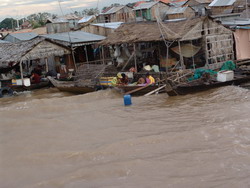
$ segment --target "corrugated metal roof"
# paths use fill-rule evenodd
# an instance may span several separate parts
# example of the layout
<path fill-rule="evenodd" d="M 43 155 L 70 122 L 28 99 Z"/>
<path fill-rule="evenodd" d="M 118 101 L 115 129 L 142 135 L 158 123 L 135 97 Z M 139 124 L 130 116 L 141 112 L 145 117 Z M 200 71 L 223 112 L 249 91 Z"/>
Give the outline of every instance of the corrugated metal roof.
<path fill-rule="evenodd" d="M 133 9 L 134 10 L 147 9 L 149 9 L 153 6 L 159 2 L 148 2 L 146 3 L 142 3 L 138 5 L 138 6 Z"/>
<path fill-rule="evenodd" d="M 33 32 L 27 32 L 25 33 L 10 33 L 9 35 L 22 41 L 27 41 L 35 38 L 39 35 Z"/>
<path fill-rule="evenodd" d="M 90 21 L 90 20 L 95 18 L 95 16 L 93 15 L 89 16 L 84 17 L 77 22 L 80 23 L 85 23 Z"/>
<path fill-rule="evenodd" d="M 169 3 L 171 6 L 180 7 L 184 5 L 187 1 L 180 1 L 182 2 L 177 2 Z"/>
<path fill-rule="evenodd" d="M 0 43 L 10 43 L 10 42 L 2 40 L 0 40 Z"/>
<path fill-rule="evenodd" d="M 215 0 L 208 5 L 210 6 L 229 6 L 234 4 L 236 0 Z"/>
<path fill-rule="evenodd" d="M 103 23 L 91 24 L 93 25 L 102 27 L 107 28 L 116 29 L 124 22 L 112 22 L 108 23 Z"/>
<path fill-rule="evenodd" d="M 222 23 L 223 25 L 234 26 L 246 25 L 250 25 L 250 19 L 233 19 L 235 20 L 222 21 Z"/>
<path fill-rule="evenodd" d="M 166 11 L 166 15 L 177 14 L 184 13 L 185 11 L 188 7 L 171 7 Z"/>
<path fill-rule="evenodd" d="M 123 5 L 121 6 L 115 6 L 108 10 L 107 12 L 103 13 L 104 14 L 111 14 L 115 13 L 126 6 Z"/>
<path fill-rule="evenodd" d="M 74 32 L 57 33 L 55 34 L 42 35 L 43 37 L 58 41 L 65 42 L 68 46 L 71 42 L 71 44 L 76 44 L 76 45 L 80 43 L 80 44 L 91 43 L 98 41 L 104 40 L 106 37 L 99 35 L 89 33 L 81 31 L 76 31 Z"/>
<path fill-rule="evenodd" d="M 196 0 L 198 3 L 205 4 L 211 3 L 213 0 Z"/>

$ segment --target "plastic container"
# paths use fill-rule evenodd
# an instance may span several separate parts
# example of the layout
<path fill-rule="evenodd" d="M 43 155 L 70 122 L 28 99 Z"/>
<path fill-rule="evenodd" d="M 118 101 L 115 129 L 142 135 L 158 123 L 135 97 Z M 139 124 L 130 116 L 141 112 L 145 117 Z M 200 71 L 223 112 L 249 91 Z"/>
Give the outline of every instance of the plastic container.
<path fill-rule="evenodd" d="M 131 95 L 124 95 L 124 105 L 127 106 L 132 105 Z"/>
<path fill-rule="evenodd" d="M 219 71 L 217 74 L 217 81 L 222 82 L 230 81 L 234 79 L 234 72 L 232 71 Z"/>

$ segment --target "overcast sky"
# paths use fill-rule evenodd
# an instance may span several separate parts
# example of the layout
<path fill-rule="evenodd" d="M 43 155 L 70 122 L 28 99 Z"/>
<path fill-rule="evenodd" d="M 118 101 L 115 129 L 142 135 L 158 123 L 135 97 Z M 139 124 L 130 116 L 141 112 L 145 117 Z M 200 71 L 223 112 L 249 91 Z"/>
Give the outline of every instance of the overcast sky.
<path fill-rule="evenodd" d="M 61 15 L 58 0 L 0 0 L 0 21 L 1 21 L 5 18 L 9 17 L 16 18 L 22 18 L 34 13 L 43 12 L 55 13 L 56 14 Z M 99 0 L 99 4 L 98 4 L 98 0 L 60 0 L 61 4 L 64 14 L 76 11 L 82 10 L 86 8 L 95 8 L 98 6 L 99 10 L 100 9 L 105 6 L 107 6 L 113 3 L 127 4 L 127 3 L 140 1 L 138 0 Z"/>

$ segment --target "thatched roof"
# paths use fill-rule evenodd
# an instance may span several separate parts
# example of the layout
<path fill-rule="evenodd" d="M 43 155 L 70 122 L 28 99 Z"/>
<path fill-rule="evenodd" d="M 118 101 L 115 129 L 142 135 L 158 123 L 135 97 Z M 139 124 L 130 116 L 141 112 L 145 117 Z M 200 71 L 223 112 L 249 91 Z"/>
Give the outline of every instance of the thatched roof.
<path fill-rule="evenodd" d="M 181 20 L 173 22 L 165 22 L 161 23 L 153 22 L 145 22 L 129 23 L 123 24 L 106 38 L 106 39 L 99 43 L 101 45 L 110 45 L 126 43 L 154 42 L 166 40 L 169 41 L 175 41 L 179 40 L 182 41 L 193 40 L 201 38 L 204 34 L 204 29 L 209 29 L 210 34 L 217 34 L 219 35 L 223 33 L 233 33 L 222 25 L 214 21 L 209 17 L 199 17 L 201 18 L 196 18 L 185 20 Z"/>
<path fill-rule="evenodd" d="M 163 33 L 165 39 L 171 41 L 175 40 L 180 39 L 188 33 L 193 28 L 203 20 L 202 18 L 194 18 L 196 19 L 177 21 L 179 22 L 171 22 L 159 24 L 156 22 L 142 22 L 132 23 L 122 24 L 115 32 L 111 34 L 104 40 L 99 44 L 105 45 L 116 44 L 126 43 L 147 42 L 162 41 L 163 39 L 162 35 Z"/>
<path fill-rule="evenodd" d="M 64 47 L 61 46 L 52 42 L 47 39 L 41 38 L 37 38 L 32 40 L 23 42 L 15 43 L 0 43 L 0 66 L 7 66 L 9 62 L 14 62 L 16 63 L 21 61 L 22 60 L 27 60 L 38 59 L 48 57 L 54 55 L 59 56 L 70 53 L 70 51 L 68 48 Z"/>

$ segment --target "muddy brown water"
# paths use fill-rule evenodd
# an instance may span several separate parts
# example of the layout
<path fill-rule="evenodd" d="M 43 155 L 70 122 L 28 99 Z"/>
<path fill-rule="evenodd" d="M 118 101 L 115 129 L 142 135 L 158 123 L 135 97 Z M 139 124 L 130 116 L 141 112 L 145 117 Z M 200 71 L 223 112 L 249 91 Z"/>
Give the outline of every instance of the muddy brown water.
<path fill-rule="evenodd" d="M 54 89 L 42 90 L 34 92 L 22 93 L 14 97 L 0 99 L 0 188 L 112 188 L 116 187 L 133 188 L 196 188 L 221 187 L 246 188 L 250 187 L 250 91 L 242 88 L 230 86 L 191 95 L 174 97 L 170 98 L 163 94 L 146 97 L 132 97 L 133 106 L 123 107 L 123 99 L 121 95 L 111 90 L 100 91 L 83 95 L 74 96 L 66 93 L 61 93 Z"/>

